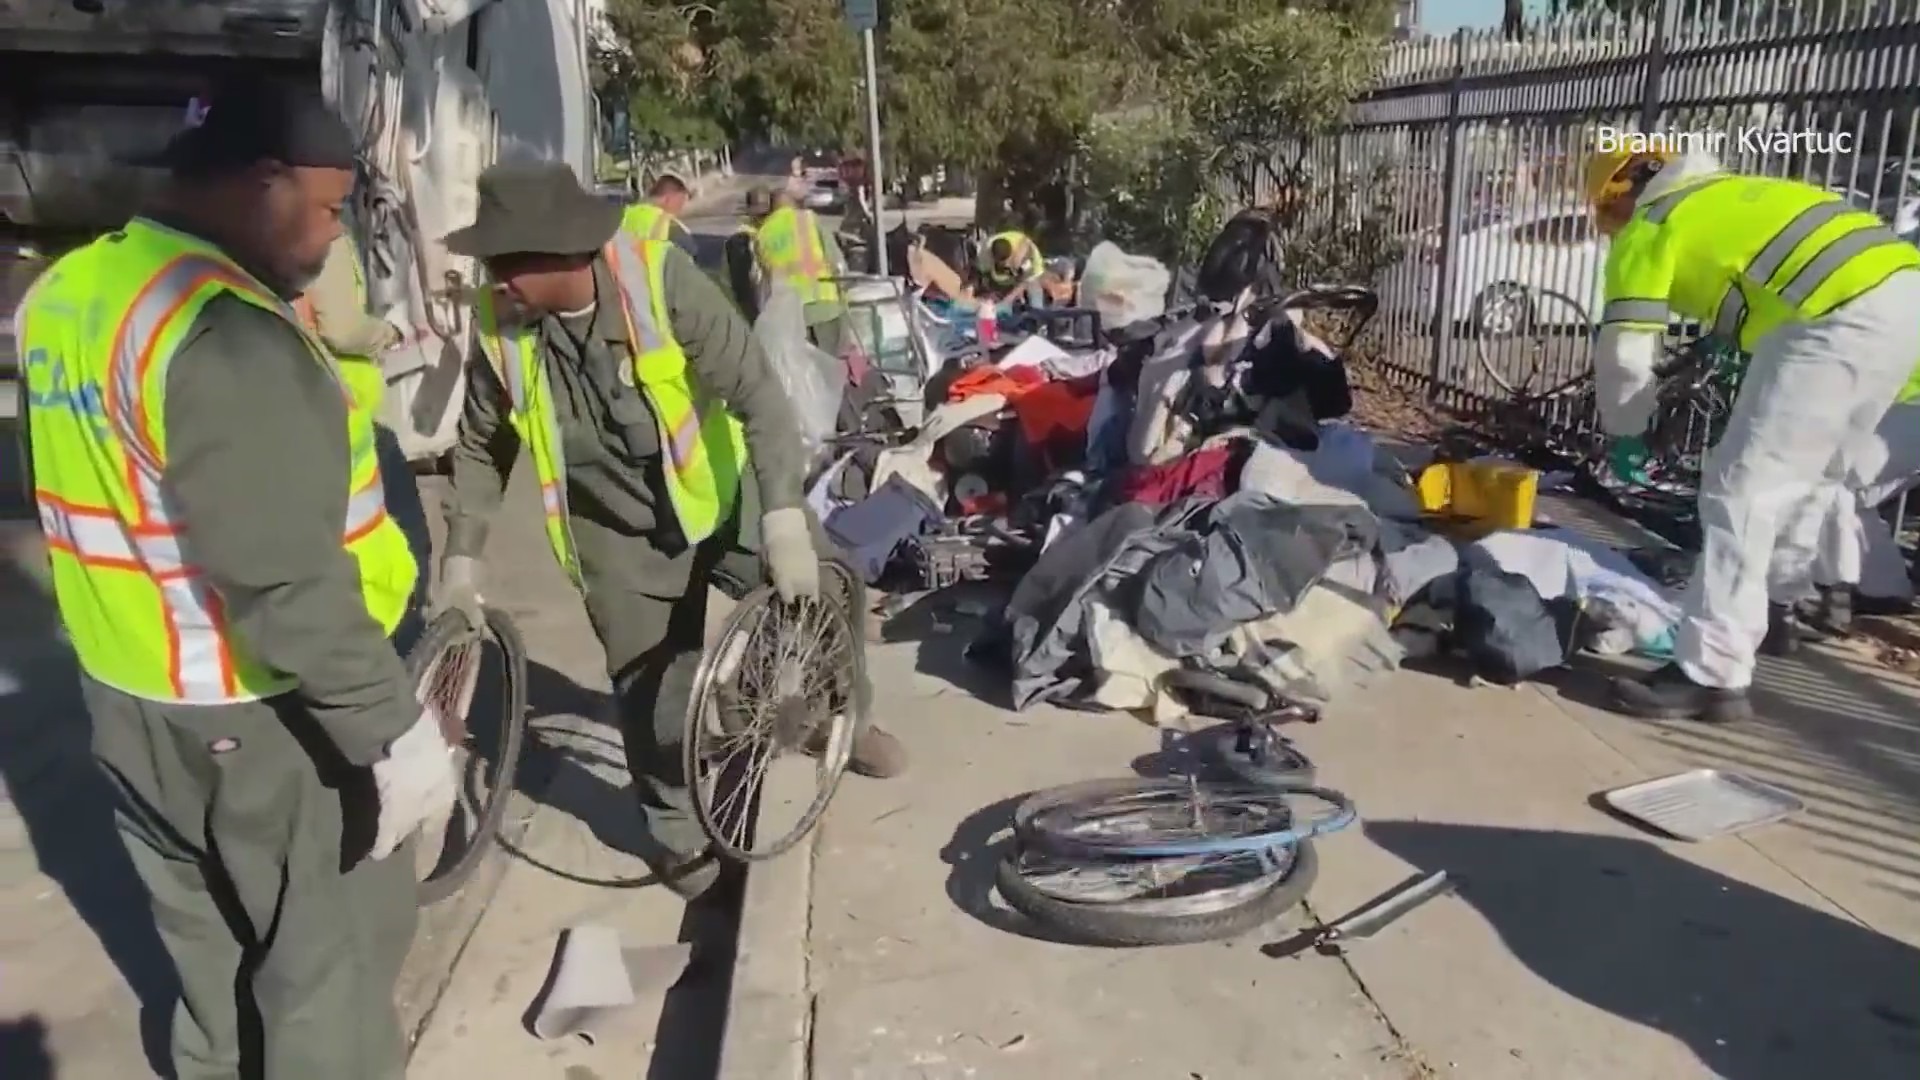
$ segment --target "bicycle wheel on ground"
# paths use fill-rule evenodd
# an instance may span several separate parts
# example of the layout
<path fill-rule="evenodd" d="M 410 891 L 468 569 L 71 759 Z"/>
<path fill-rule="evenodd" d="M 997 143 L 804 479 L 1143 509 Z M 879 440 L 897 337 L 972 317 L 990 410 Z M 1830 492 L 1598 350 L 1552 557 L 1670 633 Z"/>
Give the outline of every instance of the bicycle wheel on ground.
<path fill-rule="evenodd" d="M 1342 829 L 1358 819 L 1351 801 L 1339 792 L 1317 787 L 1272 787 L 1243 783 L 1216 783 L 1188 777 L 1118 781 L 1103 789 L 1078 784 L 1034 795 L 1016 812 L 1015 831 L 1027 845 L 1070 858 L 1173 857 L 1252 852 L 1296 843 Z"/>
<path fill-rule="evenodd" d="M 458 611 L 446 611 L 433 620 L 407 654 L 406 665 L 420 701 L 437 707 L 447 739 L 454 748 L 462 782 L 456 803 L 446 822 L 427 824 L 415 839 L 419 883 L 418 903 L 425 907 L 452 897 L 472 877 L 496 839 L 514 790 L 525 726 L 527 677 L 525 648 L 516 626 L 503 611 L 487 608 L 484 627 L 476 632 Z"/>
<path fill-rule="evenodd" d="M 1273 921 L 1305 900 L 1318 875 L 1317 857 L 1310 842 L 1250 854 L 1091 862 L 1072 860 L 1016 846 L 996 866 L 995 886 L 1010 908 L 1070 939 L 1091 944 L 1126 947 L 1198 943 L 1240 936 Z"/>
<path fill-rule="evenodd" d="M 717 853 L 734 860 L 753 861 L 780 855 L 800 842 L 824 812 L 850 761 L 855 734 L 867 720 L 860 581 L 843 563 L 822 561 L 821 598 L 788 604 L 764 586 L 743 596 L 702 658 L 691 695 L 683 742 L 684 765 L 695 812 Z"/>

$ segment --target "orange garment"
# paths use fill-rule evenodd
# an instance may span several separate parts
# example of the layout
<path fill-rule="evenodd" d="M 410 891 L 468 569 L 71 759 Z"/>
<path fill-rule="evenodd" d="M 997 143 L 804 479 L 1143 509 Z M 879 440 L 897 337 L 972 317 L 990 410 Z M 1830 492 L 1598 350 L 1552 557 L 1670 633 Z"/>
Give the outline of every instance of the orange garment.
<path fill-rule="evenodd" d="M 989 364 L 965 372 L 956 378 L 948 388 L 947 399 L 951 402 L 985 394 L 1001 394 L 1011 402 L 1026 392 L 1046 384 L 1045 374 L 1034 367 L 1019 367 L 1005 370 Z"/>

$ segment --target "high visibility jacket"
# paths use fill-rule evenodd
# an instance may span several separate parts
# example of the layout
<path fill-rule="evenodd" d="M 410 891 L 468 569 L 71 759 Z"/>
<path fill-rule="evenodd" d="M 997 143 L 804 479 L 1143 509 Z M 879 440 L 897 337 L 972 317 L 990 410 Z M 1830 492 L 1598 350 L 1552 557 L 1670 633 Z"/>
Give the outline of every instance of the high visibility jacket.
<path fill-rule="evenodd" d="M 648 401 L 663 452 L 662 474 L 678 527 L 689 545 L 710 537 L 734 507 L 747 454 L 743 427 L 719 402 L 705 401 L 688 375 L 686 355 L 672 334 L 664 295 L 664 259 L 671 246 L 659 241 L 637 242 L 618 234 L 603 251 L 617 286 L 633 355 L 633 380 Z M 532 456 L 540 486 L 548 536 L 558 562 L 577 586 L 582 586 L 579 563 L 569 526 L 561 436 L 537 332 L 525 327 L 503 333 L 494 309 L 491 290 L 481 290 L 477 313 L 480 346 L 507 393 L 510 423 Z"/>
<path fill-rule="evenodd" d="M 346 386 L 355 411 L 372 420 L 379 416 L 386 386 L 384 369 L 377 357 L 359 356 L 335 353 L 341 379 Z M 356 299 L 359 309 L 365 310 L 368 303 L 367 287 L 359 252 L 349 236 L 346 241 L 351 260 Z M 319 328 L 316 310 L 305 296 L 293 302 L 293 307 L 303 326 L 317 338 Z"/>
<path fill-rule="evenodd" d="M 1920 269 L 1920 249 L 1901 241 L 1875 214 L 1851 208 L 1839 195 L 1796 181 L 1755 176 L 1721 175 L 1701 179 L 1643 204 L 1611 243 L 1607 259 L 1602 323 L 1665 332 L 1673 312 L 1710 328 L 1714 334 L 1750 353 L 1759 338 L 1788 322 L 1818 318 L 1874 287 L 1898 269 Z"/>
<path fill-rule="evenodd" d="M 832 302 L 839 300 L 839 290 L 832 280 L 834 269 L 829 265 L 817 218 L 811 211 L 792 207 L 784 207 L 774 211 L 760 223 L 755 234 L 755 250 L 769 282 L 785 282 L 806 302 Z"/>
<path fill-rule="evenodd" d="M 650 202 L 642 201 L 632 205 L 624 211 L 620 228 L 636 241 L 670 241 L 676 219 L 661 207 Z"/>
<path fill-rule="evenodd" d="M 1045 260 L 1039 248 L 1026 234 L 1017 230 L 1007 230 L 992 236 L 988 242 L 989 252 L 994 243 L 1003 240 L 1010 244 L 1015 258 L 1014 269 L 1006 269 L 996 265 L 989 265 L 986 275 L 990 283 L 1003 287 L 1009 287 L 1025 279 L 1039 277 L 1045 270 Z"/>
<path fill-rule="evenodd" d="M 293 689 L 295 680 L 258 662 L 227 626 L 217 597 L 193 564 L 190 529 L 246 528 L 246 522 L 181 522 L 174 516 L 165 480 L 168 451 L 165 400 L 169 362 L 207 302 L 228 294 L 283 318 L 306 341 L 316 363 L 335 373 L 336 365 L 285 304 L 216 248 L 157 224 L 134 218 L 124 229 L 68 254 L 43 276 L 15 316 L 28 388 L 29 439 L 35 458 L 35 499 L 48 545 L 55 598 L 81 666 L 92 677 L 140 699 L 210 705 L 256 699 Z M 370 422 L 349 408 L 349 489 L 341 542 L 359 566 L 363 599 L 370 615 L 391 635 L 406 609 L 418 572 L 404 533 L 387 517 Z"/>

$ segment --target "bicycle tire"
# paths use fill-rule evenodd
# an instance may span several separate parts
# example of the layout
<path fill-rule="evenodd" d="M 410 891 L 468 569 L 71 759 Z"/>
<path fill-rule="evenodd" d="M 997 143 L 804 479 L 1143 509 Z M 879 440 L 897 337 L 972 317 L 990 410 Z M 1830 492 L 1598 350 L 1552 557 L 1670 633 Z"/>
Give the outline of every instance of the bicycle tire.
<path fill-rule="evenodd" d="M 1490 342 L 1514 340 L 1522 336 L 1531 337 L 1537 326 L 1540 299 L 1550 299 L 1574 311 L 1583 322 L 1588 318 L 1585 306 L 1561 293 L 1513 282 L 1494 282 L 1475 296 L 1470 318 L 1477 362 L 1489 381 L 1514 401 L 1522 403 L 1542 401 L 1563 396 L 1592 381 L 1591 368 L 1542 391 L 1534 392 L 1514 385 L 1500 369 L 1489 349 Z M 1483 320 L 1480 310 L 1487 293 L 1504 286 L 1523 294 L 1526 305 L 1525 325 L 1521 334 L 1492 337 L 1479 331 Z"/>
<path fill-rule="evenodd" d="M 1188 778 L 1124 780 L 1105 790 L 1072 791 L 1080 785 L 1035 794 L 1016 811 L 1016 832 L 1026 844 L 1069 858 L 1162 858 L 1251 852 L 1298 843 L 1342 830 L 1358 819 L 1352 801 L 1341 792 L 1319 787 L 1271 787 L 1255 784 L 1219 784 Z M 1291 805 L 1273 817 L 1288 822 L 1285 826 L 1242 835 L 1151 840 L 1129 836 L 1107 837 L 1071 828 L 1075 810 L 1081 818 L 1111 816 L 1094 814 L 1125 800 L 1179 795 L 1186 796 L 1198 789 L 1218 799 L 1270 803 L 1285 796 L 1309 796 L 1334 806 L 1334 813 L 1304 825 L 1294 823 Z"/>
<path fill-rule="evenodd" d="M 1144 908 L 1160 901 L 1132 901 L 1114 904 L 1092 904 L 1064 900 L 1046 893 L 1020 872 L 1018 851 L 1007 852 L 996 865 L 995 887 L 1010 908 L 1033 921 L 1080 942 L 1117 947 L 1194 944 L 1240 936 L 1264 926 L 1303 903 L 1317 879 L 1318 859 L 1310 841 L 1296 845 L 1291 866 L 1274 880 L 1272 886 L 1240 904 L 1205 913 L 1164 913 Z"/>
<path fill-rule="evenodd" d="M 429 907 L 455 895 L 475 873 L 498 838 L 498 832 L 514 792 L 527 715 L 527 657 L 524 642 L 512 619 L 503 610 L 484 608 L 485 631 L 496 640 L 505 663 L 502 684 L 502 713 L 492 785 L 485 803 L 474 816 L 473 831 L 467 847 L 452 864 L 418 883 L 415 904 Z M 417 687 L 435 659 L 449 648 L 474 633 L 463 614 L 449 609 L 433 619 L 406 655 L 405 667 Z M 481 759 L 476 755 L 469 758 L 467 784 Z"/>
<path fill-rule="evenodd" d="M 1203 752 L 1241 781 L 1260 786 L 1286 789 L 1311 788 L 1316 784 L 1317 770 L 1311 760 L 1290 743 L 1276 735 L 1270 734 L 1262 741 L 1277 752 L 1271 757 L 1250 755 L 1239 750 L 1240 725 L 1227 725 L 1206 734 L 1202 744 Z"/>
<path fill-rule="evenodd" d="M 701 728 L 708 716 L 708 706 L 718 687 L 719 667 L 716 659 L 725 651 L 722 646 L 738 633 L 752 633 L 748 623 L 781 603 L 771 588 L 763 585 L 742 596 L 704 653 L 696 675 L 682 732 L 682 764 L 695 817 L 717 855 L 739 863 L 762 861 L 786 853 L 812 832 L 844 777 L 851 754 L 851 738 L 828 769 L 825 781 L 817 785 L 815 796 L 801 817 L 778 841 L 749 849 L 729 839 L 717 811 L 699 791 L 700 778 L 706 765 L 701 754 Z M 849 679 L 852 691 L 847 704 L 849 734 L 856 733 L 870 720 L 863 641 L 864 610 L 858 605 L 865 585 L 840 558 L 822 559 L 823 569 L 840 579 L 834 602 L 842 613 L 849 638 Z M 741 812 L 758 817 L 758 791 Z M 823 593 L 828 587 L 823 573 Z"/>

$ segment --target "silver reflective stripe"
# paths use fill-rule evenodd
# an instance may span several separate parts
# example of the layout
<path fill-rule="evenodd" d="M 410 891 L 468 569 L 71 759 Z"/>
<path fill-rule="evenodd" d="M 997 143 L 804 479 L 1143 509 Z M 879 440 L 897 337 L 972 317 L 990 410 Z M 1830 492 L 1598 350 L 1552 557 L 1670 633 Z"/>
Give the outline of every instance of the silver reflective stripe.
<path fill-rule="evenodd" d="M 1840 236 L 1822 249 L 1798 271 L 1780 290 L 1781 299 L 1796 308 L 1805 303 L 1828 279 L 1856 257 L 1888 244 L 1899 243 L 1899 237 L 1884 225 L 1871 224 Z"/>
<path fill-rule="evenodd" d="M 1662 301 L 1643 299 L 1624 299 L 1607 302 L 1603 310 L 1601 323 L 1648 323 L 1665 326 L 1670 318 L 1670 306 Z"/>
<path fill-rule="evenodd" d="M 385 492 L 383 480 L 377 473 L 372 481 L 350 496 L 347 511 L 346 539 L 350 542 L 364 535 L 382 522 L 386 515 Z"/>
<path fill-rule="evenodd" d="M 1798 247 L 1824 226 L 1851 212 L 1844 202 L 1836 199 L 1818 203 L 1803 210 L 1769 240 L 1744 271 L 1747 279 L 1759 285 L 1768 285 Z"/>
<path fill-rule="evenodd" d="M 544 513 L 550 516 L 558 516 L 564 513 L 564 503 L 557 482 L 541 484 L 541 494 Z"/>
<path fill-rule="evenodd" d="M 630 328 L 635 340 L 630 342 L 636 356 L 656 351 L 664 345 L 665 338 L 655 320 L 649 268 L 640 249 L 623 236 L 616 236 L 608 245 L 609 266 L 621 291 Z"/>
<path fill-rule="evenodd" d="M 113 384 L 118 404 L 129 411 L 122 419 L 124 432 L 146 432 L 141 414 L 143 362 L 159 361 L 152 372 L 163 377 L 167 358 L 152 355 L 159 346 L 158 336 L 168 321 L 205 283 L 220 281 L 241 289 L 253 288 L 235 270 L 212 259 L 196 255 L 183 255 L 167 263 L 138 293 L 120 325 L 113 347 Z M 124 449 L 139 462 L 158 473 L 161 464 L 143 438 L 123 439 Z M 148 504 L 148 511 L 162 515 L 165 508 Z"/>
<path fill-rule="evenodd" d="M 1647 221 L 1653 224 L 1660 224 L 1666 221 L 1682 201 L 1699 192 L 1731 178 L 1726 176 L 1721 176 L 1698 182 L 1658 197 L 1647 204 L 1644 212 Z"/>
<path fill-rule="evenodd" d="M 1747 309 L 1743 291 L 1737 283 L 1732 283 L 1717 308 L 1712 333 L 1737 346 L 1740 341 L 1740 333 Z"/>

